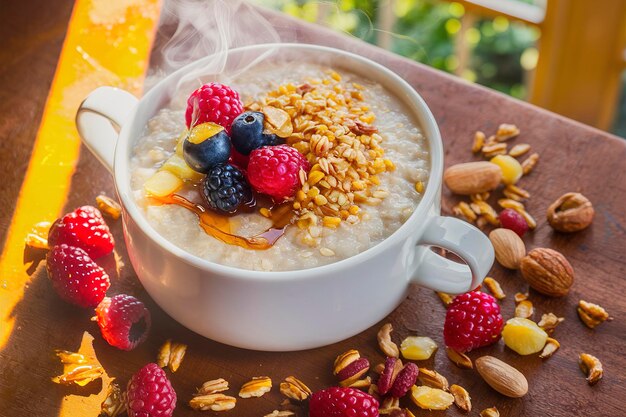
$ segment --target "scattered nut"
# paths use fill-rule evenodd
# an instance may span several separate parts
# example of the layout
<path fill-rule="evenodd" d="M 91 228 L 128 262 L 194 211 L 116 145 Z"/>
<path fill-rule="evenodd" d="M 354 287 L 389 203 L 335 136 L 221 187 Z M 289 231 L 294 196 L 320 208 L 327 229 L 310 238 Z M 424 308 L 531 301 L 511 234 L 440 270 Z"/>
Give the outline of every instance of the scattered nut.
<path fill-rule="evenodd" d="M 412 386 L 410 397 L 417 406 L 423 409 L 432 410 L 446 410 L 453 404 L 455 399 L 453 395 L 443 390 L 426 386 Z"/>
<path fill-rule="evenodd" d="M 61 350 L 55 350 L 56 355 L 64 365 L 63 374 L 52 378 L 52 382 L 59 384 L 84 386 L 93 381 L 102 377 L 104 369 L 94 356 L 86 356 L 80 353 Z"/>
<path fill-rule="evenodd" d="M 483 378 L 493 389 L 502 394 L 509 397 L 516 398 L 524 396 L 528 391 L 528 383 L 523 374 L 513 367 L 494 357 L 490 356 L 483 356 L 475 360 L 477 371 Z"/>
<path fill-rule="evenodd" d="M 506 296 L 499 283 L 494 279 L 490 277 L 486 277 L 483 282 L 485 286 L 491 293 L 496 299 L 501 300 L 505 298 Z"/>
<path fill-rule="evenodd" d="M 524 300 L 517 304 L 515 308 L 515 317 L 526 318 L 526 319 L 530 318 L 533 314 L 534 312 L 534 308 L 532 302 L 529 300 Z"/>
<path fill-rule="evenodd" d="M 471 399 L 468 392 L 462 387 L 458 385 L 454 384 L 450 386 L 450 393 L 453 395 L 455 404 L 461 411 L 466 413 L 471 411 L 472 406 L 471 405 Z"/>
<path fill-rule="evenodd" d="M 291 411 L 287 410 L 281 410 L 283 411 L 275 410 L 272 413 L 268 414 L 267 414 L 263 417 L 289 417 L 295 415 L 295 413 Z"/>
<path fill-rule="evenodd" d="M 447 379 L 442 375 L 435 371 L 425 368 L 419 368 L 418 379 L 422 384 L 433 388 L 437 388 L 446 391 L 448 390 L 449 386 Z"/>
<path fill-rule="evenodd" d="M 299 401 L 303 401 L 307 399 L 312 393 L 309 387 L 307 386 L 301 381 L 293 376 L 288 376 L 285 381 L 280 383 L 280 392 L 287 397 L 294 400 Z"/>
<path fill-rule="evenodd" d="M 387 323 L 382 326 L 377 335 L 378 344 L 383 353 L 388 357 L 399 357 L 399 351 L 398 347 L 391 339 L 391 333 L 394 329 L 390 323 Z"/>
<path fill-rule="evenodd" d="M 363 389 L 367 389 L 371 386 L 372 382 L 372 378 L 368 376 L 362 379 L 359 379 L 349 385 L 348 386 L 352 388 Z"/>
<path fill-rule="evenodd" d="M 204 382 L 202 386 L 198 390 L 197 395 L 208 395 L 217 393 L 225 391 L 229 389 L 229 385 L 228 381 L 224 380 L 223 378 L 218 378 L 220 379 L 211 380 Z"/>
<path fill-rule="evenodd" d="M 581 353 L 579 356 L 579 362 L 580 368 L 587 376 L 587 380 L 589 385 L 593 385 L 599 381 L 603 376 L 603 370 L 602 365 L 598 358 L 589 354 Z"/>
<path fill-rule="evenodd" d="M 592 223 L 595 212 L 591 202 L 583 195 L 579 193 L 566 193 L 560 197 L 547 208 L 547 219 L 549 223 L 555 230 L 563 232 L 574 232 L 582 230 L 586 228 Z"/>
<path fill-rule="evenodd" d="M 471 360 L 468 356 L 461 352 L 459 352 L 447 346 L 446 351 L 448 358 L 460 368 L 465 369 L 473 369 L 473 364 Z"/>
<path fill-rule="evenodd" d="M 539 158 L 539 154 L 537 153 L 533 153 L 525 160 L 522 163 L 523 174 L 526 175 L 530 174 L 538 162 Z"/>
<path fill-rule="evenodd" d="M 122 210 L 120 205 L 114 200 L 112 198 L 102 194 L 96 197 L 96 202 L 99 210 L 104 214 L 115 220 L 116 220 L 120 217 Z"/>
<path fill-rule="evenodd" d="M 31 230 L 27 235 L 25 239 L 25 244 L 29 247 L 39 249 L 49 249 L 48 242 L 48 233 L 52 223 L 46 221 L 42 221 L 35 224 Z"/>
<path fill-rule="evenodd" d="M 509 139 L 514 138 L 519 135 L 520 131 L 516 125 L 503 123 L 498 128 L 496 134 L 496 141 L 501 142 L 505 141 Z"/>
<path fill-rule="evenodd" d="M 126 413 L 127 406 L 126 391 L 122 392 L 118 384 L 113 381 L 109 386 L 107 392 L 106 398 L 101 404 L 101 412 L 100 416 L 115 417 Z"/>
<path fill-rule="evenodd" d="M 446 307 L 453 301 L 454 298 L 455 297 L 447 293 L 441 292 L 436 292 L 436 293 Z"/>
<path fill-rule="evenodd" d="M 540 358 L 545 359 L 546 359 L 552 356 L 560 347 L 560 343 L 555 339 L 549 337 L 546 341 L 546 343 L 542 351 L 539 356 Z"/>
<path fill-rule="evenodd" d="M 515 294 L 514 299 L 514 300 L 516 304 L 527 299 L 528 299 L 529 294 L 527 293 L 521 293 L 519 292 Z"/>
<path fill-rule="evenodd" d="M 161 367 L 167 366 L 171 372 L 176 372 L 180 366 L 185 355 L 187 347 L 187 345 L 181 343 L 173 342 L 169 338 L 162 346 L 159 351 L 157 358 L 157 364 Z"/>
<path fill-rule="evenodd" d="M 453 193 L 465 195 L 477 194 L 495 189 L 500 184 L 502 176 L 502 172 L 499 167 L 494 164 L 484 161 L 479 162 L 471 162 L 454 165 L 446 169 L 444 173 L 444 181 L 446 185 Z"/>
<path fill-rule="evenodd" d="M 610 317 L 604 308 L 596 304 L 590 303 L 580 299 L 578 306 L 577 311 L 580 318 L 586 326 L 593 329 L 594 328 L 605 321 Z"/>
<path fill-rule="evenodd" d="M 218 393 L 217 394 L 201 395 L 193 397 L 189 402 L 189 406 L 193 409 L 203 411 L 209 410 L 216 411 L 224 411 L 233 409 L 235 407 L 237 399 L 233 397 Z"/>
<path fill-rule="evenodd" d="M 270 378 L 266 376 L 262 376 L 258 377 L 254 377 L 249 381 L 242 385 L 238 395 L 242 398 L 260 397 L 271 390 L 272 386 L 272 382 Z"/>
<path fill-rule="evenodd" d="M 490 408 L 485 409 L 480 412 L 480 417 L 500 417 L 500 414 L 496 407 L 495 406 Z"/>
<path fill-rule="evenodd" d="M 333 369 L 333 375 L 336 375 L 347 366 L 360 358 L 360 354 L 358 350 L 352 349 L 341 354 L 337 356 L 334 362 Z"/>
<path fill-rule="evenodd" d="M 522 259 L 526 254 L 526 249 L 523 241 L 515 232 L 509 229 L 501 228 L 496 228 L 488 235 L 494 249 L 496 258 L 501 265 L 510 269 L 519 269 Z"/>
<path fill-rule="evenodd" d="M 382 414 L 387 414 L 391 412 L 391 410 L 395 409 L 399 409 L 399 398 L 397 398 L 392 396 L 388 396 L 386 397 L 385 397 L 380 405 L 380 409 L 384 410 L 386 411 Z"/>
<path fill-rule="evenodd" d="M 485 135 L 482 131 L 477 131 L 474 136 L 474 139 L 472 147 L 472 153 L 476 153 L 480 152 L 485 142 Z"/>
<path fill-rule="evenodd" d="M 518 202 L 522 201 L 522 200 L 530 198 L 530 193 L 514 184 L 508 184 L 503 190 L 503 194 L 509 199 Z"/>
<path fill-rule="evenodd" d="M 523 277 L 532 288 L 546 295 L 556 297 L 563 296 L 568 293 L 574 279 L 574 271 L 570 264 L 564 256 L 558 252 L 554 250 L 546 248 L 537 248 L 530 251 L 522 260 L 520 266 Z"/>
<path fill-rule="evenodd" d="M 531 148 L 529 144 L 518 144 L 514 145 L 512 149 L 509 151 L 509 155 L 514 157 L 518 157 L 528 152 Z"/>
<path fill-rule="evenodd" d="M 539 328 L 540 327 L 550 335 L 558 325 L 566 319 L 558 317 L 552 313 L 548 313 L 542 315 L 541 319 L 538 324 Z"/>

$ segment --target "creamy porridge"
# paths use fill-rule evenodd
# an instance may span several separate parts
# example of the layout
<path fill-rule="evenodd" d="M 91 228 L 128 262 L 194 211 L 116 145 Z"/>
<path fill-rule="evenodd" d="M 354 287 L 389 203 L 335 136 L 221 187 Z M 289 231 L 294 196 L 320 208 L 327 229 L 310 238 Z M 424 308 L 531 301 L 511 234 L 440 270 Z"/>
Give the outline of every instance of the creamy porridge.
<path fill-rule="evenodd" d="M 232 79 L 223 78 L 218 81 L 238 91 L 247 109 L 258 110 L 268 105 L 285 108 L 291 114 L 290 131 L 281 132 L 287 143 L 306 155 L 313 169 L 302 180 L 298 192 L 287 203 L 294 214 L 293 224 L 286 227 L 284 234 L 267 250 L 253 250 L 223 242 L 208 234 L 200 227 L 196 214 L 178 205 L 157 203 L 146 194 L 145 184 L 175 152 L 181 132 L 185 131 L 185 114 L 187 91 L 171 103 L 170 107 L 160 110 L 149 122 L 142 137 L 137 140 L 131 162 L 131 186 L 138 203 L 152 227 L 166 239 L 193 255 L 225 265 L 255 270 L 276 271 L 305 269 L 335 262 L 353 256 L 378 244 L 400 227 L 413 212 L 419 201 L 429 175 L 429 153 L 427 141 L 400 101 L 379 85 L 344 71 L 333 72 L 324 67 L 304 63 L 285 66 L 265 65 Z M 271 227 L 273 222 L 267 218 L 267 208 L 239 212 L 222 220 L 228 222 L 232 234 L 245 237 L 255 236 Z M 341 105 L 327 95 L 321 100 L 315 90 L 341 93 L 360 114 L 347 116 Z M 307 107 L 298 98 L 306 96 L 332 107 L 325 113 L 315 106 Z M 192 200 L 197 191 L 186 185 L 179 193 Z M 321 120 L 334 125 L 330 134 L 315 124 Z M 368 168 L 358 170 L 361 179 L 350 166 L 360 163 Z M 344 115 L 352 118 L 341 126 L 336 124 Z M 334 157 L 338 152 L 345 162 Z M 349 167 L 342 170 L 342 163 Z"/>

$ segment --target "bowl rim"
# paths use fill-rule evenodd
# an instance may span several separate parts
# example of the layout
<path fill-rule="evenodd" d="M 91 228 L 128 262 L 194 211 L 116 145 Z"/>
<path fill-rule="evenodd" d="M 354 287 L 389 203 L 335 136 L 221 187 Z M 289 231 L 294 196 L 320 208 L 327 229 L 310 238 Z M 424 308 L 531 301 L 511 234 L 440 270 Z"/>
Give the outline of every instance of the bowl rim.
<path fill-rule="evenodd" d="M 259 49 L 285 48 L 329 54 L 349 59 L 374 71 L 379 79 L 385 78 L 384 87 L 389 90 L 389 85 L 395 83 L 399 90 L 403 91 L 403 98 L 391 91 L 405 106 L 409 107 L 412 116 L 416 119 L 429 145 L 430 169 L 424 195 L 409 218 L 387 238 L 366 250 L 355 255 L 329 264 L 303 269 L 280 271 L 259 271 L 224 265 L 198 257 L 182 249 L 158 233 L 151 225 L 136 203 L 130 185 L 130 152 L 131 128 L 137 121 L 137 114 L 144 104 L 156 99 L 167 93 L 167 87 L 187 73 L 201 66 L 215 56 L 211 55 L 186 65 L 161 80 L 140 99 L 128 116 L 126 123 L 121 127 L 115 149 L 113 170 L 115 186 L 125 212 L 145 235 L 162 249 L 184 262 L 204 271 L 249 281 L 266 280 L 278 281 L 287 280 L 303 280 L 354 267 L 371 257 L 376 256 L 391 246 L 405 240 L 428 216 L 428 212 L 439 194 L 443 172 L 443 146 L 440 133 L 435 118 L 424 100 L 415 89 L 397 74 L 386 67 L 367 58 L 339 49 L 320 45 L 291 43 L 267 43 L 246 46 L 229 50 L 228 55 Z M 125 234 L 129 232 L 124 218 Z"/>

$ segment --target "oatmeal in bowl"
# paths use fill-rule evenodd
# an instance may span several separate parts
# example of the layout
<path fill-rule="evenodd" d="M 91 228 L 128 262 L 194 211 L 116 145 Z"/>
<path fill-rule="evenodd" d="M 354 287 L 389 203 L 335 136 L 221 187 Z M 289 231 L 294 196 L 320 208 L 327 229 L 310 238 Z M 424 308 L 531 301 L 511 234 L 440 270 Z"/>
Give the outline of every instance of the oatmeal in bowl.
<path fill-rule="evenodd" d="M 378 244 L 400 227 L 414 211 L 427 185 L 430 161 L 428 142 L 417 123 L 400 100 L 381 85 L 343 69 L 302 62 L 289 65 L 262 64 L 233 78 L 223 77 L 192 92 L 182 93 L 152 118 L 134 148 L 131 163 L 131 185 L 135 197 L 150 225 L 165 238 L 187 252 L 213 262 L 245 269 L 268 271 L 298 270 L 320 266 L 351 257 Z M 207 188 L 220 182 L 220 176 L 233 180 L 242 190 L 221 200 L 218 194 L 231 186 Z M 198 156 L 199 146 L 205 146 L 207 151 Z"/>

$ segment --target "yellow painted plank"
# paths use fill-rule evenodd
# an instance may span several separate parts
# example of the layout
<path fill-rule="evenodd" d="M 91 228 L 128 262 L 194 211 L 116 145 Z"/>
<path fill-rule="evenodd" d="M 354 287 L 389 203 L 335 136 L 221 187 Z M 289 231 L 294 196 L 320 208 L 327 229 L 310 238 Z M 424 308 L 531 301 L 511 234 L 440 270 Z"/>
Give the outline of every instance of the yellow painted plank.
<path fill-rule="evenodd" d="M 160 10 L 160 0 L 120 0 L 113 2 L 106 0 L 77 0 L 69 24 L 67 33 L 24 180 L 21 188 L 0 259 L 0 351 L 5 346 L 13 329 L 16 318 L 13 314 L 14 307 L 22 299 L 25 287 L 30 279 L 23 264 L 24 239 L 34 223 L 45 220 L 52 221 L 60 215 L 64 206 L 80 151 L 80 143 L 74 123 L 74 117 L 79 104 L 91 90 L 102 85 L 118 86 L 139 95 L 147 66 Z"/>

